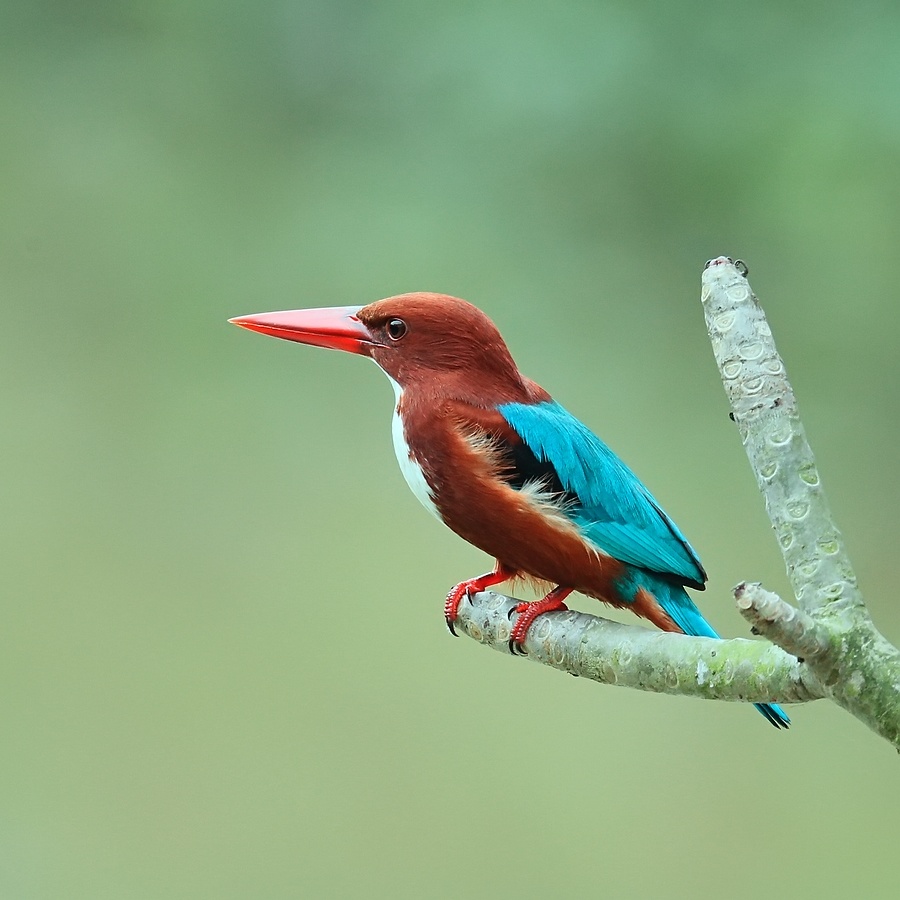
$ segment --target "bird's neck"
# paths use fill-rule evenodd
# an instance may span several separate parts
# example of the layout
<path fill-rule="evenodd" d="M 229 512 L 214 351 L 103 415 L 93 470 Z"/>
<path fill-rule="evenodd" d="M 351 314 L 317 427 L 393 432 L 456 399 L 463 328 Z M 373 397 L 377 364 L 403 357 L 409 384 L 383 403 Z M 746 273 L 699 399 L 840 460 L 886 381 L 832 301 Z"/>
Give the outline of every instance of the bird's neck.
<path fill-rule="evenodd" d="M 401 396 L 406 406 L 438 408 L 448 401 L 482 409 L 494 409 L 506 403 L 536 403 L 549 399 L 549 394 L 515 369 L 487 374 L 466 368 L 460 368 L 411 378 L 404 372 L 392 373 L 386 372 L 394 388 L 399 404 Z"/>

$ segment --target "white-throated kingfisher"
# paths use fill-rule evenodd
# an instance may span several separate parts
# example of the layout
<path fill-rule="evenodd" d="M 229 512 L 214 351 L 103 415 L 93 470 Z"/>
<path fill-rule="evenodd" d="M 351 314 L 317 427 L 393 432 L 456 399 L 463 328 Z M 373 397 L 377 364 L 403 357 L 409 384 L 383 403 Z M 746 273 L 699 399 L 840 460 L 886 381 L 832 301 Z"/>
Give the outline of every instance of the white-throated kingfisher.
<path fill-rule="evenodd" d="M 451 632 L 463 597 L 520 576 L 552 587 L 542 600 L 517 605 L 509 649 L 519 652 L 531 623 L 542 613 L 566 608 L 564 600 L 573 590 L 637 614 L 665 631 L 717 638 L 684 588 L 705 589 L 706 574 L 693 548 L 636 476 L 598 437 L 519 371 L 498 329 L 484 313 L 464 300 L 434 293 L 411 293 L 380 300 L 366 306 L 296 310 L 240 316 L 229 321 L 242 327 L 287 340 L 368 356 L 387 374 L 396 394 L 392 426 L 393 442 L 400 468 L 411 490 L 426 508 L 453 531 L 497 560 L 493 571 L 457 584 L 447 597 L 444 613 Z M 791 721 L 779 706 L 766 703 L 755 706 L 774 726 L 787 728 Z"/>

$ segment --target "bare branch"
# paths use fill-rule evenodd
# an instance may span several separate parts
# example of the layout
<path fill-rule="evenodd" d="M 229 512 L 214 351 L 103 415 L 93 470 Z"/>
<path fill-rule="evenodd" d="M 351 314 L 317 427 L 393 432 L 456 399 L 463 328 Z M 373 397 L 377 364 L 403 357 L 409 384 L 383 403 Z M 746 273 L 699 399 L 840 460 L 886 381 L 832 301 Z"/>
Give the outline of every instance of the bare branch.
<path fill-rule="evenodd" d="M 805 613 L 787 603 L 777 595 L 762 588 L 761 584 L 744 582 L 737 586 L 734 593 L 738 609 L 751 624 L 755 632 L 764 636 L 793 655 L 805 661 L 816 659 L 830 649 L 829 633 L 827 629 Z"/>
<path fill-rule="evenodd" d="M 701 297 L 713 350 L 740 434 L 788 568 L 793 589 L 802 608 L 809 612 L 832 603 L 860 607 L 864 604 L 848 556 L 822 490 L 819 474 L 799 416 L 796 400 L 761 307 L 744 276 L 726 257 L 713 260 L 703 272 Z"/>
<path fill-rule="evenodd" d="M 708 263 L 702 278 L 702 300 L 714 352 L 747 455 L 766 504 L 796 597 L 805 614 L 768 592 L 739 590 L 737 599 L 740 612 L 755 619 L 758 630 L 789 652 L 801 655 L 832 699 L 900 749 L 900 652 L 877 631 L 865 606 L 848 555 L 830 513 L 792 391 L 763 312 L 746 279 L 746 266 L 739 270 L 728 257 L 720 257 Z"/>
<path fill-rule="evenodd" d="M 536 619 L 529 631 L 524 645 L 529 659 L 594 681 L 662 693 L 744 702 L 799 702 L 822 698 L 826 693 L 815 677 L 796 658 L 767 643 L 742 639 L 720 640 L 660 632 L 635 625 L 625 625 L 572 610 L 545 614 Z M 485 591 L 462 603 L 455 626 L 474 639 L 507 654 L 510 634 L 510 617 L 518 599 Z"/>

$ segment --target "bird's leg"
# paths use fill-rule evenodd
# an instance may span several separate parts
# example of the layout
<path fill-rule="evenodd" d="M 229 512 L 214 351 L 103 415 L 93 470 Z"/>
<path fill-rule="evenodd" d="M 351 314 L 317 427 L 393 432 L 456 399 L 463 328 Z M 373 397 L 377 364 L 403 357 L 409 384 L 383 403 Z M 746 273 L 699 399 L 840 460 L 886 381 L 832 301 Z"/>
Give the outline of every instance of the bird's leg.
<path fill-rule="evenodd" d="M 482 591 L 490 587 L 508 580 L 516 574 L 513 570 L 507 568 L 497 560 L 494 570 L 483 575 L 459 583 L 450 591 L 445 602 L 444 611 L 445 621 L 452 635 L 457 636 L 454 627 L 454 623 L 457 617 L 459 606 L 463 598 Z"/>
<path fill-rule="evenodd" d="M 534 602 L 520 602 L 512 611 L 520 614 L 511 630 L 508 644 L 510 652 L 516 655 L 524 655 L 523 646 L 528 630 L 536 618 L 545 612 L 568 609 L 564 601 L 573 590 L 573 588 L 558 586 L 542 599 Z"/>

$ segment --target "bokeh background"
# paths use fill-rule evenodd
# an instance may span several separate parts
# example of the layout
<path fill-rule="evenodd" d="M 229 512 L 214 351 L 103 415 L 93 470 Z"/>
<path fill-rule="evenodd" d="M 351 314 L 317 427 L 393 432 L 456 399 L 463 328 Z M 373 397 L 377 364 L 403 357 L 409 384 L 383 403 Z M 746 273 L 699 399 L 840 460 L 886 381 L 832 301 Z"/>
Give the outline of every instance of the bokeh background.
<path fill-rule="evenodd" d="M 0 349 L 3 620 L 0 659 L 0 894 L 3 898 L 618 897 L 895 897 L 899 763 L 889 745 L 825 701 L 792 710 L 794 729 L 778 734 L 748 708 L 600 688 L 447 636 L 440 613 L 445 590 L 487 561 L 428 517 L 405 487 L 389 446 L 390 386 L 368 363 L 238 331 L 226 317 L 277 308 L 356 304 L 416 288 L 459 294 L 483 306 L 502 328 L 522 368 L 601 434 L 639 473 L 700 550 L 712 581 L 700 604 L 724 634 L 747 634 L 728 589 L 745 577 L 786 592 L 786 577 L 716 375 L 698 300 L 702 263 L 721 252 L 746 259 L 793 379 L 826 486 L 878 626 L 900 641 L 896 582 L 900 197 L 900 7 L 895 3 L 448 2 L 310 0 L 34 0 L 0 7 Z"/>

